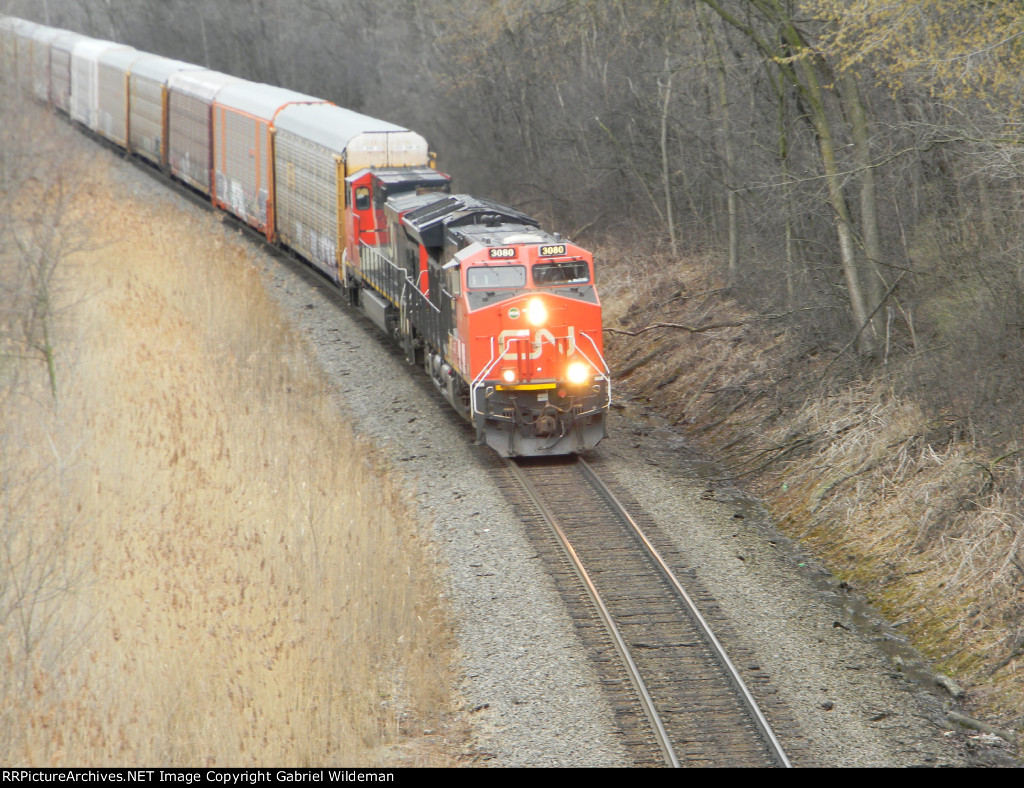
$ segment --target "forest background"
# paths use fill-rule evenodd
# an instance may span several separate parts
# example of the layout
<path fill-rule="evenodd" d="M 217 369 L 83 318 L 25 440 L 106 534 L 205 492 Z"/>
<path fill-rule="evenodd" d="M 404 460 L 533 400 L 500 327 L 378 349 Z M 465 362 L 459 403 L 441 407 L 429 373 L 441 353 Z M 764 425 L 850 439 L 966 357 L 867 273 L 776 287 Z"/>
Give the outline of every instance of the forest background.
<path fill-rule="evenodd" d="M 613 369 L 634 396 L 652 404 L 714 450 L 730 478 L 758 486 L 786 529 L 814 545 L 829 564 L 902 624 L 909 638 L 968 689 L 968 701 L 1010 730 L 1024 726 L 1024 698 L 1016 672 L 1024 661 L 1024 234 L 1024 149 L 1021 132 L 1024 16 L 1018 3 L 958 0 L 355 0 L 7 0 L 0 11 L 308 93 L 416 129 L 427 137 L 460 190 L 508 202 L 598 249 Z"/>

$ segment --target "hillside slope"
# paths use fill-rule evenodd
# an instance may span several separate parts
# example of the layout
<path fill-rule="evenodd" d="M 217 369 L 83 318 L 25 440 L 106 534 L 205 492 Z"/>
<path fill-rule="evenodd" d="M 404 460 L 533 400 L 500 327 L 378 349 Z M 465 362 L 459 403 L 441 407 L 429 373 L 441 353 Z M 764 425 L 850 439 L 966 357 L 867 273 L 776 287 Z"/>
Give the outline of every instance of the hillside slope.
<path fill-rule="evenodd" d="M 965 692 L 962 700 L 976 717 L 1010 734 L 1024 728 L 1024 498 L 1024 439 L 992 449 L 978 443 L 967 425 L 895 391 L 886 369 L 867 379 L 846 367 L 834 350 L 805 354 L 804 346 L 786 333 L 782 316 L 757 315 L 738 304 L 698 261 L 632 257 L 615 248 L 600 255 L 610 361 L 624 401 L 659 412 L 716 460 L 712 478 L 741 485 L 761 496 L 785 533 L 801 541 L 846 584 L 884 612 L 902 634 Z"/>

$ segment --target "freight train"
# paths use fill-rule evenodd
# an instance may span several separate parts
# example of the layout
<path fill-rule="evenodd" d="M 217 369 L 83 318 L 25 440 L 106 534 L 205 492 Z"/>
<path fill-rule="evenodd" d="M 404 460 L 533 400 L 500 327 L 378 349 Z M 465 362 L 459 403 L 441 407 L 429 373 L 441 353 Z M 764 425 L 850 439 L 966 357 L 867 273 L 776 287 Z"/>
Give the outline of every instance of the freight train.
<path fill-rule="evenodd" d="M 542 230 L 534 219 L 508 206 L 451 191 L 450 177 L 436 170 L 425 139 L 414 131 L 339 107 L 325 100 L 23 20 L 0 17 L 0 63 L 17 90 L 51 105 L 79 126 L 153 166 L 296 255 L 327 277 L 416 363 L 422 367 L 455 410 L 475 427 L 477 439 L 505 457 L 571 454 L 594 448 L 603 437 L 611 398 L 610 373 L 603 357 L 601 313 L 591 253 L 568 240 Z"/>

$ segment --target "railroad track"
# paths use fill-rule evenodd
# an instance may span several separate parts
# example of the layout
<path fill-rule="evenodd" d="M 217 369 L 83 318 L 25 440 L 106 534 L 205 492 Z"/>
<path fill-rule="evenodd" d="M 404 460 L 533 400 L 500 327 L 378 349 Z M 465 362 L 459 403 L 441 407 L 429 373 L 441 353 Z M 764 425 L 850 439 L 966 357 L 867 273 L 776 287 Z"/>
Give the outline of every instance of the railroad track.
<path fill-rule="evenodd" d="M 623 738 L 639 764 L 679 766 L 791 766 L 787 756 L 747 686 L 682 583 L 624 507 L 583 459 L 508 463 L 508 472 L 519 490 L 507 490 L 529 525 L 548 530 L 558 547 L 544 551 L 548 560 L 568 562 L 572 572 L 562 571 L 561 587 L 584 639 L 594 651 L 604 687 L 610 691 Z M 566 583 L 567 574 L 578 576 L 575 596 Z M 606 634 L 596 633 L 595 615 Z M 586 587 L 586 595 L 579 594 L 579 583 Z"/>

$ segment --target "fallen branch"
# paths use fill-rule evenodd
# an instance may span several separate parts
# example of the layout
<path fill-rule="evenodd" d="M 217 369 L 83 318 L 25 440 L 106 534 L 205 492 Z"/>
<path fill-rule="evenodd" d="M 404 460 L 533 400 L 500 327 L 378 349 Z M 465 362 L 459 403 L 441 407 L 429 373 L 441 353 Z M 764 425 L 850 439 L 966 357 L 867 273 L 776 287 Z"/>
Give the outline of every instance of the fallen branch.
<path fill-rule="evenodd" d="M 995 466 L 1008 459 L 1021 454 L 1024 453 L 1024 449 L 1017 449 L 1001 456 L 993 460 L 991 463 L 992 466 Z"/>
<path fill-rule="evenodd" d="M 682 300 L 687 301 L 696 299 L 729 291 L 731 288 L 727 287 L 723 287 L 694 293 L 688 293 L 684 291 L 680 291 L 666 300 L 661 302 L 653 302 L 637 310 L 642 313 L 650 313 L 664 308 L 676 301 Z"/>
<path fill-rule="evenodd" d="M 683 411 L 684 415 L 690 413 L 697 401 L 710 384 L 712 380 L 727 362 L 728 356 L 718 363 L 697 388 L 688 399 L 684 406 Z"/>
<path fill-rule="evenodd" d="M 809 437 L 798 439 L 788 444 L 773 446 L 756 453 L 751 457 L 735 464 L 727 466 L 729 471 L 737 478 L 759 474 L 784 457 L 805 446 L 814 444 L 819 435 L 815 434 Z M 775 451 L 775 455 L 751 470 L 741 470 L 746 466 L 748 467 L 757 460 L 768 455 Z"/>
<path fill-rule="evenodd" d="M 718 323 L 695 327 L 684 324 L 659 322 L 644 327 L 636 331 L 630 331 L 612 328 L 604 328 L 605 332 L 618 334 L 635 337 L 652 330 L 659 328 L 668 328 L 684 330 L 693 333 L 701 333 L 721 328 L 725 328 L 738 327 L 746 325 L 752 321 L 742 321 L 740 322 Z"/>
<path fill-rule="evenodd" d="M 825 498 L 828 497 L 845 482 L 858 476 L 873 471 L 885 462 L 888 458 L 884 457 L 876 461 L 867 463 L 864 467 L 852 473 L 845 475 L 834 481 L 828 482 L 820 489 L 820 493 L 816 491 L 812 496 L 814 500 L 814 505 L 811 511 L 816 511 L 822 504 Z"/>
<path fill-rule="evenodd" d="M 943 674 L 936 674 L 935 679 L 936 683 L 945 689 L 949 694 L 955 698 L 962 698 L 965 694 L 965 690 L 951 678 Z"/>
<path fill-rule="evenodd" d="M 612 376 L 616 379 L 623 378 L 642 366 L 653 360 L 663 354 L 664 345 L 660 342 L 655 348 L 638 359 L 626 364 L 621 368 L 613 371 Z"/>
<path fill-rule="evenodd" d="M 658 328 L 670 328 L 683 330 L 693 333 L 702 333 L 713 330 L 723 328 L 742 327 L 757 323 L 783 319 L 799 312 L 822 310 L 822 307 L 802 307 L 788 312 L 758 315 L 749 319 L 730 322 L 714 323 L 698 326 L 692 326 L 680 323 L 659 322 L 644 327 L 635 331 L 630 331 L 608 327 L 604 328 L 605 332 L 620 334 L 630 336 L 636 336 Z"/>
<path fill-rule="evenodd" d="M 990 669 L 989 676 L 993 675 L 1007 666 L 1016 659 L 1024 655 L 1024 635 L 1019 637 L 1011 648 L 1009 654 Z"/>
<path fill-rule="evenodd" d="M 983 722 L 952 711 L 947 713 L 947 717 L 950 722 L 985 733 L 999 737 L 1012 744 L 1016 742 L 1016 734 L 1011 732 L 996 728 Z"/>

